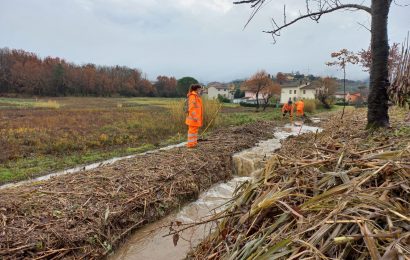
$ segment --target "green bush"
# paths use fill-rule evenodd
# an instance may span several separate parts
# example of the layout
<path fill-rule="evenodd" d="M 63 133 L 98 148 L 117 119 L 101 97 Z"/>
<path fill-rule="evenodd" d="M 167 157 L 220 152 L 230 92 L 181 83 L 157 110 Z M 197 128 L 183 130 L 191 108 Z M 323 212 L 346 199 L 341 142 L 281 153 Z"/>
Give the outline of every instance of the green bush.
<path fill-rule="evenodd" d="M 217 98 L 219 102 L 224 103 L 231 103 L 231 100 L 219 94 L 218 93 L 218 98 Z"/>

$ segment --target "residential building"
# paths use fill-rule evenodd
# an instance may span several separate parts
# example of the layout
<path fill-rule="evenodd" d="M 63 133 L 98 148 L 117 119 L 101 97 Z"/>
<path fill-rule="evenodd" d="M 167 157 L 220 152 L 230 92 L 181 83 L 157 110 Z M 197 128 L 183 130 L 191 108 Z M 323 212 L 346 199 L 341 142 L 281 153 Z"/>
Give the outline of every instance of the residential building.
<path fill-rule="evenodd" d="M 256 96 L 257 98 L 256 92 L 249 91 L 245 91 L 245 96 L 242 98 L 233 100 L 233 103 L 244 103 L 253 104 L 257 104 Z M 265 94 L 260 93 L 258 94 L 258 98 L 259 104 L 265 103 L 264 102 L 265 98 L 268 96 L 265 92 Z"/>
<path fill-rule="evenodd" d="M 209 83 L 207 87 L 207 97 L 210 99 L 214 99 L 218 98 L 218 95 L 220 95 L 231 100 L 233 99 L 234 93 L 230 85 L 217 82 L 211 82 L 213 83 Z"/>
<path fill-rule="evenodd" d="M 336 99 L 337 100 L 343 100 L 343 99 L 347 100 L 347 98 L 346 98 L 349 93 L 347 91 L 345 96 L 344 92 L 336 92 L 334 95 L 334 96 Z"/>
<path fill-rule="evenodd" d="M 244 98 L 250 100 L 255 100 L 256 102 L 257 97 L 256 92 L 249 91 L 245 91 L 245 95 Z M 258 95 L 258 99 L 261 100 L 262 100 L 266 98 L 268 94 L 264 93 L 259 93 Z"/>
<path fill-rule="evenodd" d="M 286 85 L 282 85 L 281 88 L 282 88 L 281 92 L 280 103 L 285 103 L 289 101 L 290 100 L 295 101 L 299 99 L 315 99 L 316 95 L 318 92 L 320 88 L 314 86 L 308 82 L 299 82 L 299 84 Z"/>
<path fill-rule="evenodd" d="M 347 93 L 346 98 L 347 101 L 352 104 L 355 104 L 359 102 L 363 102 L 364 100 L 361 94 L 362 93 L 356 92 L 358 93 Z"/>

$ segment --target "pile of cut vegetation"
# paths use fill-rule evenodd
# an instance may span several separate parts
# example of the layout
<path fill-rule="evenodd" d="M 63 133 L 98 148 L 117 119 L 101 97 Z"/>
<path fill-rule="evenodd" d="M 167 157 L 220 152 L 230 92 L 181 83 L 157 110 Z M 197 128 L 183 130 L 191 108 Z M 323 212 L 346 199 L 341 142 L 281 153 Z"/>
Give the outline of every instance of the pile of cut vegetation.
<path fill-rule="evenodd" d="M 318 134 L 307 134 L 286 140 L 282 148 L 267 164 L 262 176 L 255 181 L 244 184 L 239 190 L 231 205 L 223 212 L 210 218 L 219 221 L 216 231 L 198 246 L 188 257 L 198 259 L 387 259 L 410 259 L 410 126 L 403 120 L 405 112 L 395 108 L 391 114 L 392 128 L 373 131 L 365 130 L 365 111 L 357 111 L 349 112 L 341 123 L 340 116 L 334 116 L 323 125 L 324 131 Z"/>
<path fill-rule="evenodd" d="M 206 141 L 200 143 L 197 149 L 189 150 L 184 147 L 140 156 L 88 171 L 57 177 L 47 181 L 1 190 L 0 195 L 0 259 L 54 259 L 65 258 L 88 259 L 100 258 L 105 255 L 133 230 L 155 220 L 176 209 L 185 202 L 196 199 L 201 191 L 220 181 L 229 179 L 232 175 L 231 154 L 252 147 L 261 139 L 272 137 L 273 123 L 259 122 L 245 126 L 220 129 L 211 134 Z"/>

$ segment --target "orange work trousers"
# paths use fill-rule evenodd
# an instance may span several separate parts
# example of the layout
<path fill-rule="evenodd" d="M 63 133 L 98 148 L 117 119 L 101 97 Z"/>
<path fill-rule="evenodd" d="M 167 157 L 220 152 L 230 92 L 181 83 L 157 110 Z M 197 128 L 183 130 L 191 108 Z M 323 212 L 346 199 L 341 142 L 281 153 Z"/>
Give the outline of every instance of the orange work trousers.
<path fill-rule="evenodd" d="M 197 145 L 198 139 L 198 135 L 199 127 L 197 126 L 188 126 L 188 140 L 187 147 L 190 148 L 195 147 Z"/>
<path fill-rule="evenodd" d="M 296 115 L 299 116 L 304 116 L 304 111 L 302 110 L 297 110 Z"/>

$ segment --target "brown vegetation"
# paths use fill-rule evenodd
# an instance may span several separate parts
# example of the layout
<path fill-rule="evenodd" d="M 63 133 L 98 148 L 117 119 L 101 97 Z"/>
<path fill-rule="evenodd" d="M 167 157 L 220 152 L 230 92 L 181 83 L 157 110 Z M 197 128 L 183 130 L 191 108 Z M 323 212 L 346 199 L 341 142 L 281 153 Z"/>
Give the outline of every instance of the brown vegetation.
<path fill-rule="evenodd" d="M 105 149 L 117 146 L 141 145 L 145 143 L 158 143 L 158 140 L 169 138 L 179 132 L 185 131 L 183 123 L 158 124 L 167 120 L 171 114 L 164 108 L 150 106 L 151 110 L 125 107 L 106 109 L 102 103 L 99 108 L 89 109 L 6 109 L 0 110 L 0 143 L 3 144 L 0 153 L 0 163 L 29 156 L 53 154 L 62 154 L 85 151 L 92 149 Z"/>
<path fill-rule="evenodd" d="M 143 147 L 153 147 L 163 145 L 172 140 L 179 142 L 185 141 L 186 136 L 185 113 L 183 109 L 183 100 L 177 99 L 146 99 L 92 98 L 57 98 L 52 100 L 0 99 L 0 158 L 0 183 L 19 180 L 43 174 L 49 171 L 70 166 L 77 163 L 84 163 L 80 157 L 87 157 L 86 162 L 104 159 L 105 156 L 116 156 L 130 153 Z M 218 120 L 217 110 L 220 104 L 216 101 L 205 101 L 204 106 L 204 123 L 206 127 L 211 121 L 210 129 L 222 122 Z M 47 166 L 43 157 L 50 161 L 54 158 L 62 159 L 58 164 Z"/>
<path fill-rule="evenodd" d="M 176 88 L 176 81 L 175 77 L 158 76 L 157 81 L 154 85 L 144 77 L 142 71 L 122 66 L 99 66 L 94 64 L 76 65 L 59 58 L 47 57 L 42 59 L 35 54 L 21 50 L 11 50 L 4 48 L 0 50 L 0 95 L 9 94 L 45 96 L 111 96 L 115 95 L 128 96 L 152 96 L 173 97 L 177 95 Z"/>
<path fill-rule="evenodd" d="M 318 80 L 312 82 L 312 85 L 317 86 L 320 88 L 317 94 L 316 93 L 316 97 L 326 109 L 330 109 L 330 105 L 332 101 L 331 99 L 334 94 L 336 93 L 338 86 L 337 82 L 334 78 L 326 77 L 325 78 L 321 78 Z"/>
<path fill-rule="evenodd" d="M 268 104 L 271 97 L 276 94 L 276 95 L 280 94 L 280 86 L 272 81 L 269 74 L 266 71 L 262 70 L 257 72 L 244 82 L 241 87 L 243 91 L 249 91 L 255 93 L 257 105 L 256 108 L 258 111 L 261 100 L 258 98 L 262 97 L 264 104 L 264 111 Z"/>
<path fill-rule="evenodd" d="M 235 152 L 251 147 L 260 139 L 271 136 L 272 125 L 265 123 L 256 123 L 247 126 L 217 130 L 205 142 L 201 142 L 196 150 L 181 148 L 140 156 L 86 172 L 62 176 L 39 183 L 2 190 L 0 194 L 0 253 L 1 259 L 45 258 L 59 259 L 64 258 L 90 259 L 99 258 L 105 255 L 133 230 L 153 221 L 177 208 L 184 202 L 195 199 L 201 190 L 208 188 L 211 184 L 231 177 L 231 155 Z"/>
<path fill-rule="evenodd" d="M 197 248 L 190 256 L 197 259 L 336 259 L 408 259 L 410 255 L 410 230 L 409 226 L 410 198 L 410 170 L 409 166 L 410 156 L 410 134 L 408 126 L 403 120 L 404 112 L 396 109 L 392 114 L 393 129 L 370 132 L 365 130 L 365 111 L 348 112 L 343 123 L 334 114 L 324 126 L 324 132 L 319 134 L 312 133 L 287 140 L 281 149 L 267 164 L 262 176 L 255 181 L 244 185 L 226 211 L 210 217 L 220 221 L 214 233 Z"/>
<path fill-rule="evenodd" d="M 410 58 L 409 39 L 409 35 L 408 35 L 405 43 L 402 44 L 401 49 L 401 53 L 397 55 L 397 61 L 393 63 L 390 71 L 391 81 L 391 85 L 389 91 L 390 100 L 394 103 L 399 106 L 405 107 L 407 105 L 410 109 Z"/>

